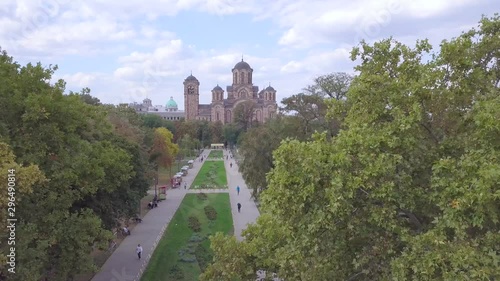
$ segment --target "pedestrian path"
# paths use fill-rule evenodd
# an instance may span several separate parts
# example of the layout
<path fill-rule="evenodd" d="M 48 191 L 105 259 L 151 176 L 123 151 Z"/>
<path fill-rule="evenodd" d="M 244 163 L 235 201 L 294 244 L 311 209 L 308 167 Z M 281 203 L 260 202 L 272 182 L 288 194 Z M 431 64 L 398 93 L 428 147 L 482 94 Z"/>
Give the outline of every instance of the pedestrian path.
<path fill-rule="evenodd" d="M 230 158 L 226 160 L 225 156 L 230 154 L 228 151 L 224 151 L 224 160 L 229 189 L 184 189 L 184 182 L 180 188 L 168 190 L 166 200 L 159 203 L 157 208 L 152 209 L 134 229 L 131 235 L 127 237 L 123 241 L 94 277 L 91 281 L 139 281 L 142 274 L 146 267 L 148 262 L 170 221 L 187 193 L 229 193 L 232 213 L 235 237 L 239 240 L 243 240 L 241 233 L 250 223 L 254 223 L 259 215 L 257 207 L 251 197 L 251 193 L 238 170 L 235 160 Z M 189 187 L 194 180 L 200 169 L 203 164 L 198 158 L 194 162 L 193 167 L 183 179 Z M 135 250 L 139 243 L 144 248 L 142 260 L 138 260 Z M 211 150 L 205 150 L 200 157 L 206 159 Z M 240 214 L 238 213 L 237 206 L 238 202 L 242 205 Z M 240 194 L 237 193 L 236 186 L 240 186 Z"/>
<path fill-rule="evenodd" d="M 187 193 L 229 193 L 229 189 L 191 189 L 187 191 L 189 192 Z"/>
<path fill-rule="evenodd" d="M 161 238 L 171 219 L 180 205 L 185 195 L 189 191 L 184 189 L 182 184 L 180 188 L 167 190 L 166 200 L 159 203 L 157 208 L 150 210 L 145 216 L 142 223 L 137 224 L 133 230 L 130 236 L 126 237 L 102 267 L 98 273 L 93 277 L 92 281 L 139 281 L 156 246 Z M 189 185 L 193 182 L 203 163 L 198 160 L 194 162 L 192 169 L 189 169 L 188 174 L 182 179 Z M 138 260 L 135 250 L 139 243 L 143 248 L 143 255 L 142 260 Z M 208 153 L 204 152 L 205 159 Z"/>
<path fill-rule="evenodd" d="M 241 235 L 243 230 L 247 228 L 247 225 L 255 222 L 260 213 L 254 201 L 251 196 L 251 192 L 247 186 L 241 174 L 238 170 L 238 166 L 235 161 L 235 159 L 229 157 L 225 162 L 226 173 L 228 181 L 230 200 L 232 211 L 234 230 L 234 236 L 240 241 L 244 239 Z M 239 202 L 241 205 L 241 212 L 238 214 L 237 205 Z M 236 187 L 240 186 L 240 191 L 239 196 Z M 224 155 L 228 155 L 230 152 L 224 151 Z"/>

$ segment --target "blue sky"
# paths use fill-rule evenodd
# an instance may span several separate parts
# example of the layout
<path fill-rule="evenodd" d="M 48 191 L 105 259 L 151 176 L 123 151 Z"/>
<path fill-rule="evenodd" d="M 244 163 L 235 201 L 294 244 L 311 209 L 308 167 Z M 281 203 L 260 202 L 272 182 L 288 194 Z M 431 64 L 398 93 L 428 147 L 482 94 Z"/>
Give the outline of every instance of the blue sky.
<path fill-rule="evenodd" d="M 417 39 L 428 38 L 435 47 L 440 41 L 457 36 L 463 31 L 475 27 L 483 14 L 489 16 L 500 11 L 500 2 L 496 0 L 369 0 L 274 0 L 131 0 L 125 1 L 103 0 L 3 0 L 0 9 L 0 46 L 22 64 L 41 61 L 43 65 L 56 64 L 60 67 L 54 78 L 66 80 L 68 90 L 78 91 L 84 87 L 90 87 L 92 94 L 106 103 L 119 103 L 140 102 L 148 96 L 156 104 L 165 104 L 172 95 L 182 109 L 183 105 L 183 79 L 192 72 L 201 82 L 201 103 L 210 103 L 210 90 L 218 84 L 225 88 L 231 81 L 231 68 L 243 57 L 254 69 L 254 85 L 261 87 L 271 84 L 277 91 L 278 100 L 299 92 L 317 76 L 333 72 L 351 72 L 355 63 L 349 60 L 349 50 L 362 39 L 372 42 L 392 36 L 399 41 L 412 46 Z"/>

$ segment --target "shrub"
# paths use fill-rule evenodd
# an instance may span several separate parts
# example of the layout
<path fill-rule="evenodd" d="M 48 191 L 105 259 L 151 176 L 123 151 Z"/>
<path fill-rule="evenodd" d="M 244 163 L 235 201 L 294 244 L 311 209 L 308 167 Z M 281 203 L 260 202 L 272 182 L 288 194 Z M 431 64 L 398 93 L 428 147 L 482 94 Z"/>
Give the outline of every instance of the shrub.
<path fill-rule="evenodd" d="M 203 193 L 197 193 L 197 198 L 200 200 L 207 200 L 208 198 L 207 194 Z M 202 187 L 204 186 L 203 184 Z"/>
<path fill-rule="evenodd" d="M 193 233 L 189 240 L 189 242 L 201 242 L 205 240 L 205 237 L 202 235 L 198 233 Z"/>
<path fill-rule="evenodd" d="M 200 232 L 201 230 L 201 224 L 198 218 L 193 216 L 190 216 L 188 219 L 188 224 L 189 228 L 190 228 L 195 232 Z"/>
<path fill-rule="evenodd" d="M 204 247 L 203 247 L 201 243 L 197 245 L 195 252 L 195 256 L 199 266 L 202 272 L 204 272 L 209 263 L 213 260 L 213 257 L 211 253 Z"/>
<path fill-rule="evenodd" d="M 170 279 L 175 280 L 183 280 L 184 278 L 184 274 L 180 267 L 178 265 L 174 265 L 170 270 L 169 275 L 170 275 Z"/>
<path fill-rule="evenodd" d="M 209 220 L 216 220 L 217 216 L 217 212 L 214 207 L 210 206 L 205 206 L 204 209 L 206 215 Z"/>

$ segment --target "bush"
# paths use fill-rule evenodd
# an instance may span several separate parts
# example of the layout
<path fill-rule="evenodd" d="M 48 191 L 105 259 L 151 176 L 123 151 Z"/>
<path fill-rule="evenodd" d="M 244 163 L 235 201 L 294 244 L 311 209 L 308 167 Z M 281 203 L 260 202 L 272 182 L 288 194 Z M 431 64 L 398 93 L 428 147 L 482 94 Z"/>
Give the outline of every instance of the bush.
<path fill-rule="evenodd" d="M 170 279 L 175 280 L 183 280 L 184 278 L 184 274 L 180 267 L 178 265 L 174 265 L 170 270 L 169 275 L 170 275 Z"/>
<path fill-rule="evenodd" d="M 206 215 L 209 220 L 216 220 L 217 216 L 217 212 L 214 207 L 210 206 L 205 206 L 204 209 Z"/>
<path fill-rule="evenodd" d="M 203 193 L 197 193 L 197 198 L 200 200 L 207 200 L 208 198 L 207 194 Z M 204 186 L 203 184 L 202 187 Z"/>
<path fill-rule="evenodd" d="M 202 235 L 198 233 L 193 233 L 189 240 L 189 242 L 201 242 L 205 240 L 205 237 Z"/>
<path fill-rule="evenodd" d="M 202 272 L 204 272 L 207 266 L 212 262 L 213 258 L 212 254 L 204 247 L 203 247 L 201 243 L 197 245 L 195 252 L 195 256 L 198 262 L 198 264 Z"/>
<path fill-rule="evenodd" d="M 190 216 L 188 219 L 188 224 L 189 228 L 190 228 L 195 232 L 200 232 L 201 230 L 201 224 L 198 218 L 193 216 Z"/>
<path fill-rule="evenodd" d="M 186 246 L 188 247 L 183 248 L 178 251 L 180 261 L 189 263 L 193 263 L 197 261 L 195 254 L 195 249 L 197 245 L 198 244 L 196 244 L 191 243 Z"/>

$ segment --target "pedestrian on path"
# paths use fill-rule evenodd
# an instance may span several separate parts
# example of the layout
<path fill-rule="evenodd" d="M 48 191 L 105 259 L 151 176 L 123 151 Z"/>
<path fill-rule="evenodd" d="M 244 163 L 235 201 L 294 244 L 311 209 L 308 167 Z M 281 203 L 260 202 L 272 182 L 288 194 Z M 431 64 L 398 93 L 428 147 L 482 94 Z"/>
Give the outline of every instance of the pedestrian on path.
<path fill-rule="evenodd" d="M 232 161 L 230 164 L 230 168 L 232 168 Z"/>
<path fill-rule="evenodd" d="M 237 189 L 237 193 L 239 196 L 240 191 L 240 187 L 238 185 L 236 189 Z"/>
<path fill-rule="evenodd" d="M 141 259 L 141 256 L 143 249 L 142 247 L 139 243 L 136 249 L 136 252 L 138 256 L 138 259 Z"/>
<path fill-rule="evenodd" d="M 237 203 L 238 212 L 240 213 L 241 208 L 241 204 L 239 203 Z"/>
<path fill-rule="evenodd" d="M 184 189 L 187 189 L 187 182 L 184 182 Z"/>

